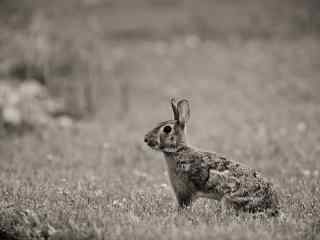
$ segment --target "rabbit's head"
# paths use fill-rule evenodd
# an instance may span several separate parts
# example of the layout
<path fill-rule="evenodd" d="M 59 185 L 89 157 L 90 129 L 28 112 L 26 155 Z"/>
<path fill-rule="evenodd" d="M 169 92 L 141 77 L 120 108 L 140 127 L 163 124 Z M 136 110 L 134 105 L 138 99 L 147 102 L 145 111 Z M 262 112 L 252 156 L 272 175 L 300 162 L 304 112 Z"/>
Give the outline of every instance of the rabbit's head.
<path fill-rule="evenodd" d="M 181 146 L 186 145 L 186 124 L 190 117 L 190 109 L 189 102 L 184 99 L 177 102 L 173 97 L 171 100 L 172 111 L 173 109 L 174 120 L 170 120 L 163 122 L 159 123 L 156 127 L 146 134 L 144 141 L 152 148 L 164 152 L 176 152 Z"/>

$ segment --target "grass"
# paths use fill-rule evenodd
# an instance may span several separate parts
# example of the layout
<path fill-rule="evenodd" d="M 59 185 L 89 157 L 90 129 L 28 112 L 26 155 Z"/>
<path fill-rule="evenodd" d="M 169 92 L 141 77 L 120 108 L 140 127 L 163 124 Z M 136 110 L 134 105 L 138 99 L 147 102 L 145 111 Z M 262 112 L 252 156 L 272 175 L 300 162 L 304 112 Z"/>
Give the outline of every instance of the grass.
<path fill-rule="evenodd" d="M 23 54 L 34 49 L 37 54 L 39 50 L 33 40 L 44 36 L 52 51 L 33 55 L 31 63 L 43 58 L 54 68 L 45 72 L 53 93 L 71 95 L 70 108 L 86 109 L 91 100 L 95 112 L 94 116 L 69 128 L 50 128 L 16 138 L 12 137 L 0 140 L 0 232 L 2 239 L 206 239 L 318 239 L 320 235 L 320 191 L 319 187 L 320 125 L 319 39 L 312 34 L 305 34 L 297 38 L 243 38 L 234 36 L 228 40 L 217 39 L 209 40 L 193 34 L 179 35 L 166 39 L 106 40 L 102 34 L 103 24 L 98 24 L 94 35 L 78 29 L 80 23 L 70 22 L 64 27 L 74 30 L 60 36 L 55 20 L 50 20 L 47 27 L 41 27 L 40 35 L 21 45 L 26 36 L 19 31 L 17 36 Z M 190 209 L 182 214 L 177 213 L 175 200 L 168 182 L 163 156 L 144 146 L 143 135 L 158 122 L 171 118 L 169 96 L 187 96 L 191 102 L 191 120 L 189 128 L 190 143 L 196 146 L 220 152 L 259 170 L 274 182 L 280 194 L 283 216 L 275 219 L 263 216 L 235 215 L 218 202 L 201 199 Z M 54 66 L 64 65 L 69 71 L 57 71 Z M 70 83 L 75 94 L 63 90 Z"/>

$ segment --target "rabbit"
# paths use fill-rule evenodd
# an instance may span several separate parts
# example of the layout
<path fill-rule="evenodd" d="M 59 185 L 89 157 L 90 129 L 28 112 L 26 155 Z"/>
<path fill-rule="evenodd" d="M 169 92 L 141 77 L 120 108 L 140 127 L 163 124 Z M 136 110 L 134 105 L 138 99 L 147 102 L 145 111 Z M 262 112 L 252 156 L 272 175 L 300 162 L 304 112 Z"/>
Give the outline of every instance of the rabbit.
<path fill-rule="evenodd" d="M 155 150 L 163 152 L 167 164 L 170 181 L 177 199 L 179 209 L 183 209 L 190 206 L 198 197 L 203 197 L 225 202 L 226 206 L 230 207 L 240 213 L 240 211 L 253 213 L 264 212 L 272 216 L 277 216 L 279 213 L 279 200 L 278 195 L 273 186 L 273 184 L 263 177 L 255 170 L 245 166 L 235 161 L 230 160 L 218 153 L 198 150 L 188 145 L 186 137 L 186 125 L 190 117 L 190 106 L 188 100 L 184 99 L 177 102 L 174 98 L 171 98 L 171 105 L 173 112 L 174 120 L 170 120 L 159 123 L 156 127 L 146 134 L 144 140 L 147 145 Z"/>

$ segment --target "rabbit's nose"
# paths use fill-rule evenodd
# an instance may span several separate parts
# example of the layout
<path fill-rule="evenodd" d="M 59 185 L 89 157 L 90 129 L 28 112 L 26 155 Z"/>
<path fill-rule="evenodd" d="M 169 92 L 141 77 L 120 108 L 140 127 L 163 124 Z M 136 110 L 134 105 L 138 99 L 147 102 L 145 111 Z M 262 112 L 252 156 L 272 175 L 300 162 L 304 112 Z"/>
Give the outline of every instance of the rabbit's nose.
<path fill-rule="evenodd" d="M 150 137 L 147 133 L 144 138 L 144 142 L 147 143 L 151 142 L 150 141 Z"/>
<path fill-rule="evenodd" d="M 148 144 L 146 145 L 150 145 L 148 146 L 153 147 L 157 145 L 157 142 L 151 138 L 150 139 L 147 135 L 144 139 L 144 142 Z"/>

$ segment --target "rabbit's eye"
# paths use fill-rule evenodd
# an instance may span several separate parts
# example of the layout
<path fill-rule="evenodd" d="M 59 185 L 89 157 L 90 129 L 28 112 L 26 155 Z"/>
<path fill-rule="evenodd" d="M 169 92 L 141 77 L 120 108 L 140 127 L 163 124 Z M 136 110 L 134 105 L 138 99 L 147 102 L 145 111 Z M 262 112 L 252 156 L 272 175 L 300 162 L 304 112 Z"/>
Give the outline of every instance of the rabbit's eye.
<path fill-rule="evenodd" d="M 165 133 L 170 133 L 172 128 L 170 127 L 172 126 L 168 126 L 168 125 L 164 127 L 163 130 Z"/>

